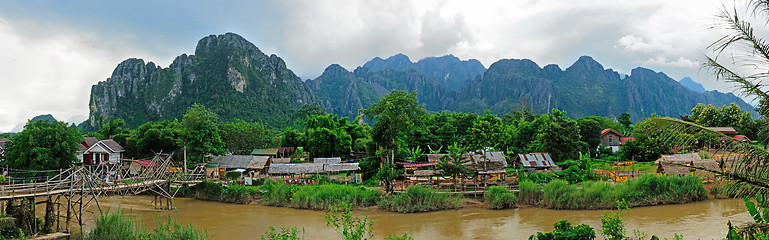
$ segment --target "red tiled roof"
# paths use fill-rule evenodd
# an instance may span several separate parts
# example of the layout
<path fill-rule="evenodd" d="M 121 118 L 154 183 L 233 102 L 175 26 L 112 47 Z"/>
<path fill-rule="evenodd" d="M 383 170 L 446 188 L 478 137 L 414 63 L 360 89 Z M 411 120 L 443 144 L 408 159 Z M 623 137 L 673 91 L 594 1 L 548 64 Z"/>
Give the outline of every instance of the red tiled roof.
<path fill-rule="evenodd" d="M 633 137 L 621 137 L 620 140 L 621 144 L 623 145 L 628 141 L 635 140 L 635 138 Z"/>
<path fill-rule="evenodd" d="M 612 129 L 608 128 L 603 130 L 602 130 L 601 134 L 604 135 L 610 132 L 614 133 L 615 134 L 621 136 L 619 137 L 623 137 L 623 135 L 616 131 Z"/>
<path fill-rule="evenodd" d="M 145 167 L 153 167 L 157 166 L 155 162 L 149 159 L 142 159 L 140 160 L 136 160 L 134 161 L 140 164 Z"/>

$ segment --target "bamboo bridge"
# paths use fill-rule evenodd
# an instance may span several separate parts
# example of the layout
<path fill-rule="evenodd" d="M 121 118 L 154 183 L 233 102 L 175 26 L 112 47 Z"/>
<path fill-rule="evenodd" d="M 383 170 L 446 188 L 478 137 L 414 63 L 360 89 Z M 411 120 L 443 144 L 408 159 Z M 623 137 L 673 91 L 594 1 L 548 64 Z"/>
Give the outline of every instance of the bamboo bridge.
<path fill-rule="evenodd" d="M 42 182 L 22 183 L 12 183 L 0 186 L 0 211 L 5 211 L 5 204 L 19 200 L 30 202 L 34 213 L 36 204 L 53 205 L 53 213 L 55 217 L 55 227 L 56 231 L 70 232 L 72 221 L 76 222 L 81 227 L 97 212 L 102 212 L 98 199 L 108 196 L 122 196 L 142 194 L 150 194 L 155 197 L 153 201 L 156 208 L 169 210 L 173 209 L 173 199 L 179 191 L 179 188 L 172 188 L 172 185 L 200 183 L 205 176 L 201 167 L 188 172 L 178 171 L 180 168 L 174 166 L 171 160 L 172 154 L 157 154 L 153 160 L 154 165 L 141 168 L 132 173 L 128 168 L 120 165 L 84 166 L 75 166 L 69 169 L 61 170 L 55 175 Z M 97 209 L 91 209 L 95 205 Z"/>

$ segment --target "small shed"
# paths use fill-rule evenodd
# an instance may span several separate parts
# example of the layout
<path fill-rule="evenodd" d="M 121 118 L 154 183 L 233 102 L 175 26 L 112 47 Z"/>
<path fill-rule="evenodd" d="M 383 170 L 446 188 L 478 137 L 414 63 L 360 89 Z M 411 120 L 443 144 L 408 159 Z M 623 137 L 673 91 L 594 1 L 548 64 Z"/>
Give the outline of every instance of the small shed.
<path fill-rule="evenodd" d="M 525 168 L 530 169 L 547 169 L 552 168 L 557 166 L 552 159 L 549 153 L 543 152 L 539 152 L 537 153 L 524 153 L 518 154 L 518 159 L 517 163 Z"/>
<path fill-rule="evenodd" d="M 449 154 L 427 154 L 428 163 L 429 162 L 439 162 L 441 158 L 442 157 L 447 155 Z"/>
<path fill-rule="evenodd" d="M 99 141 L 88 148 L 83 154 L 83 164 L 88 165 L 119 164 L 121 159 L 122 153 L 126 150 L 116 142 L 110 139 Z"/>
<path fill-rule="evenodd" d="M 505 157 L 503 152 L 486 152 L 485 155 L 477 153 L 471 154 L 469 155 L 471 160 L 467 166 L 472 169 L 473 169 L 476 174 L 476 177 L 481 181 L 485 181 L 504 180 L 505 173 L 505 169 L 508 165 Z"/>
<path fill-rule="evenodd" d="M 251 153 L 251 155 L 264 156 L 277 157 L 277 155 L 279 148 L 270 148 L 266 149 L 254 149 Z"/>
<path fill-rule="evenodd" d="M 332 164 L 336 164 L 341 163 L 341 158 L 339 157 L 332 157 L 330 158 L 315 158 L 313 159 L 313 163 Z"/>
<path fill-rule="evenodd" d="M 271 164 L 269 167 L 268 174 L 273 175 L 283 175 L 304 174 L 309 174 L 322 173 L 324 170 L 324 164 L 320 163 L 300 163 L 296 164 Z"/>
<path fill-rule="evenodd" d="M 130 174 L 135 175 L 139 173 L 142 169 L 155 167 L 157 166 L 155 162 L 149 159 L 141 159 L 139 160 L 135 160 L 130 162 L 129 167 L 129 172 Z"/>
<path fill-rule="evenodd" d="M 619 151 L 624 144 L 628 141 L 635 140 L 635 138 L 631 137 L 626 137 L 621 134 L 613 129 L 608 128 L 601 131 L 601 141 L 600 145 L 606 146 L 610 148 L 614 152 Z"/>
<path fill-rule="evenodd" d="M 228 170 L 239 169 L 244 169 L 253 175 L 257 173 L 263 173 L 266 165 L 269 158 L 268 156 L 244 155 L 229 155 L 225 156 L 218 156 L 213 159 L 210 163 L 219 164 L 219 168 Z"/>
<path fill-rule="evenodd" d="M 680 176 L 691 174 L 708 174 L 707 171 L 693 169 L 685 166 L 694 166 L 704 168 L 710 170 L 719 170 L 720 166 L 719 160 L 713 159 L 703 159 L 696 153 L 689 153 L 687 154 L 683 154 L 663 155 L 657 160 L 654 162 L 658 165 L 657 173 L 669 175 Z"/>

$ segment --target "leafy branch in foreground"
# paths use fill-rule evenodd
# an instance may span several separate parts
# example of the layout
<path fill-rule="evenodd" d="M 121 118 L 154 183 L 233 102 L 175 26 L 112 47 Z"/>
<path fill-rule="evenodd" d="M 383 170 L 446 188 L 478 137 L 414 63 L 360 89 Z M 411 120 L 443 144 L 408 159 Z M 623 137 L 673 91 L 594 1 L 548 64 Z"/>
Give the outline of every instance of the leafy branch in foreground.
<path fill-rule="evenodd" d="M 713 156 L 720 156 L 719 169 L 708 169 L 700 167 L 680 165 L 713 173 L 723 179 L 722 190 L 731 195 L 749 195 L 760 194 L 764 196 L 769 196 L 769 168 L 765 167 L 769 164 L 769 152 L 758 147 L 738 141 L 733 141 L 730 137 L 693 123 L 671 118 L 650 118 L 640 124 L 639 130 L 642 134 L 656 136 L 662 143 L 675 149 L 687 149 L 696 144 L 697 136 L 704 134 L 716 134 L 721 141 L 720 146 L 714 150 Z"/>

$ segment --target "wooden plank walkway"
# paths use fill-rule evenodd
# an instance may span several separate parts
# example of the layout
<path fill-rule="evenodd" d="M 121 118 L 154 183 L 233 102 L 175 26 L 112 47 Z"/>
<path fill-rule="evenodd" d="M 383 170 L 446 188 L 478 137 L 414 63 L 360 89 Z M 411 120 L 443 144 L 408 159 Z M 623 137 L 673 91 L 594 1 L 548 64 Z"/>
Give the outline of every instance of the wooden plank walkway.
<path fill-rule="evenodd" d="M 82 188 L 67 188 L 65 189 L 59 189 L 48 191 L 37 192 L 21 194 L 8 195 L 4 196 L 0 196 L 0 201 L 12 200 L 16 199 L 34 197 L 48 196 L 69 193 L 72 191 L 80 192 Z M 104 192 L 113 192 L 121 190 L 126 190 L 128 189 L 145 187 L 149 185 L 157 184 L 161 184 L 166 182 L 169 180 L 150 180 L 137 183 L 120 184 L 114 185 L 102 186 L 93 188 L 93 190 Z M 90 188 L 84 188 L 83 191 L 90 191 Z"/>

